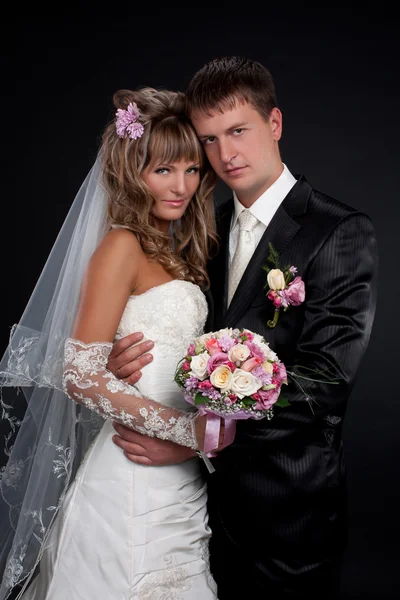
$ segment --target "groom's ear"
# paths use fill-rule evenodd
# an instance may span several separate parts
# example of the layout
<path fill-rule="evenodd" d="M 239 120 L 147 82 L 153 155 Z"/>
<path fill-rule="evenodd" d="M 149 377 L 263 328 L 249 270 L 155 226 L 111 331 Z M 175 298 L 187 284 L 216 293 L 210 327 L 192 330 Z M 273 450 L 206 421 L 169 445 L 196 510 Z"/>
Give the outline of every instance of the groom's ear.
<path fill-rule="evenodd" d="M 269 118 L 269 122 L 271 126 L 274 141 L 279 141 L 281 137 L 282 133 L 282 114 L 280 110 L 276 107 L 271 110 Z"/>

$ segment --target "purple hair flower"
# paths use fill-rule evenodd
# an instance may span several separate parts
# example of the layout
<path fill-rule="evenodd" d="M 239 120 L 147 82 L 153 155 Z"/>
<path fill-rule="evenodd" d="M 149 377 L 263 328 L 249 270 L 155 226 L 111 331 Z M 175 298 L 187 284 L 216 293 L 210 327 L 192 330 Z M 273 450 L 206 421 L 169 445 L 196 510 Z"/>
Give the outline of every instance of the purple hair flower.
<path fill-rule="evenodd" d="M 116 123 L 116 127 L 117 135 L 121 138 L 129 137 L 131 139 L 137 139 L 141 137 L 144 131 L 144 128 L 142 124 L 138 122 L 140 115 L 136 103 L 132 102 L 128 104 L 126 111 L 123 109 L 118 109 L 116 113 L 117 118 Z"/>

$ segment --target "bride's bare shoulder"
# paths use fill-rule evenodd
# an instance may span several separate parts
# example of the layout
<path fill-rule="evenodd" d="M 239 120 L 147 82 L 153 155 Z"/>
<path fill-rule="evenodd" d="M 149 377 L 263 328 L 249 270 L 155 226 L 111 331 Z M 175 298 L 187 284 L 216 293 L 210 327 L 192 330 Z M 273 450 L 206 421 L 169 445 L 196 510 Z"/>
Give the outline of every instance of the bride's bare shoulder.
<path fill-rule="evenodd" d="M 110 249 L 114 249 L 115 251 L 130 252 L 143 253 L 140 243 L 135 234 L 130 229 L 119 227 L 110 230 L 105 236 L 100 246 Z"/>

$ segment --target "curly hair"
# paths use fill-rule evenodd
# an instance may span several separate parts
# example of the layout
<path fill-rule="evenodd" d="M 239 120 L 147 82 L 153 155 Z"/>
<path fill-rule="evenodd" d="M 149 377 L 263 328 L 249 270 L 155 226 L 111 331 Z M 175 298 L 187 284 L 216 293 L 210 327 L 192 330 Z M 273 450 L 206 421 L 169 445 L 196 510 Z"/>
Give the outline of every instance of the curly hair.
<path fill-rule="evenodd" d="M 119 90 L 114 94 L 113 101 L 116 108 L 126 109 L 130 102 L 136 103 L 144 130 L 139 139 L 121 138 L 117 135 L 115 118 L 106 127 L 102 140 L 103 180 L 108 196 L 108 212 L 111 224 L 125 227 L 132 231 L 139 241 L 143 250 L 148 257 L 162 265 L 165 270 L 175 278 L 188 280 L 205 288 L 210 285 L 206 269 L 207 262 L 217 244 L 213 199 L 213 191 L 216 184 L 216 176 L 207 159 L 193 127 L 185 113 L 185 97 L 183 93 L 146 87 L 137 91 Z M 151 163 L 167 164 L 182 160 L 200 163 L 200 185 L 180 220 L 174 221 L 171 230 L 172 237 L 156 228 L 154 218 L 151 211 L 154 201 L 151 191 L 142 178 L 143 171 Z"/>

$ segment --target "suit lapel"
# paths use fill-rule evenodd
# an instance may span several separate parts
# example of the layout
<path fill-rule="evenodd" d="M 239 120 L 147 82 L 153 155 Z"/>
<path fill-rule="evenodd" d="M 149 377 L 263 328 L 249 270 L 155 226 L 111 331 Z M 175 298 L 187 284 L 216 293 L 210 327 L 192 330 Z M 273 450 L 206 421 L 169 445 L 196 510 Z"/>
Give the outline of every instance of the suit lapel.
<path fill-rule="evenodd" d="M 297 182 L 277 210 L 265 231 L 245 271 L 233 297 L 230 305 L 224 316 L 223 321 L 223 326 L 234 326 L 245 311 L 254 297 L 266 283 L 266 274 L 262 267 L 266 262 L 269 253 L 268 242 L 272 243 L 279 255 L 282 255 L 301 226 L 293 217 L 304 213 L 306 209 L 311 187 L 301 175 Z M 224 308 L 226 305 L 226 293 L 224 299 Z"/>

